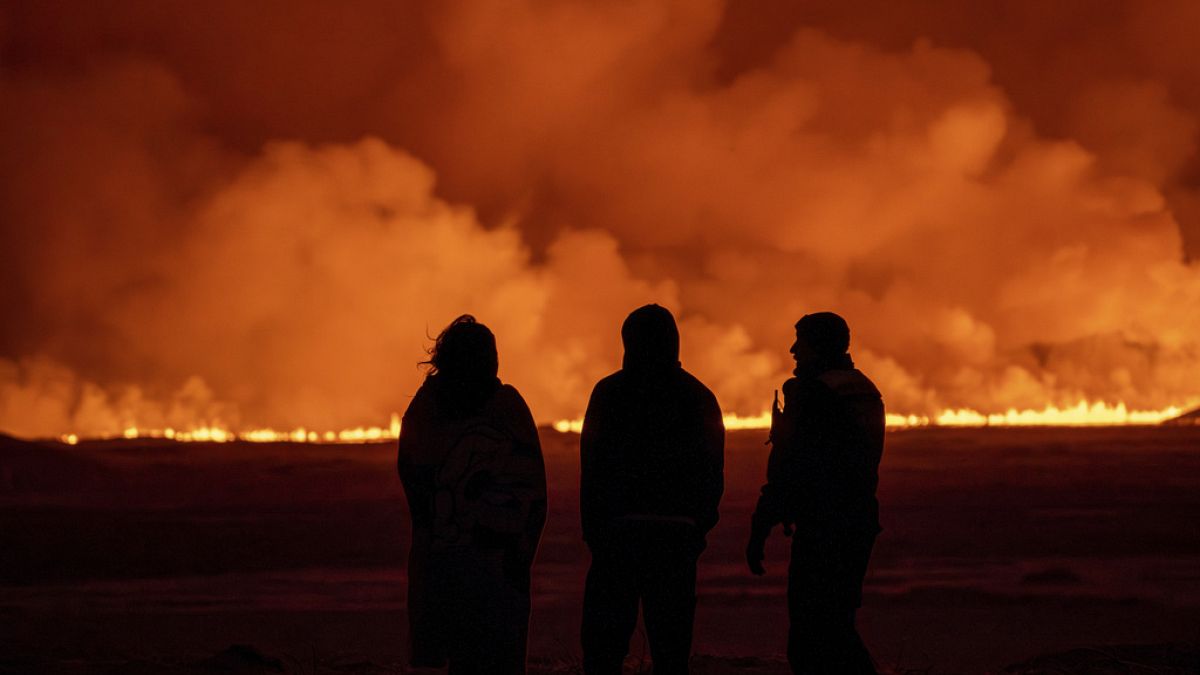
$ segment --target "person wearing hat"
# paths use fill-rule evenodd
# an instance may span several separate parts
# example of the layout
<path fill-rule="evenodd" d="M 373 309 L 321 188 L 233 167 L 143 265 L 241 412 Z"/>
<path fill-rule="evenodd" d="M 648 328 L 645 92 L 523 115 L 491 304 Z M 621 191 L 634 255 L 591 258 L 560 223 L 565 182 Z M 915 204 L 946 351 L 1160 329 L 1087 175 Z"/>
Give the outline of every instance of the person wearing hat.
<path fill-rule="evenodd" d="M 793 673 L 876 673 L 875 666 L 855 627 L 855 616 L 862 600 L 862 585 L 876 536 L 880 531 L 876 493 L 884 439 L 884 405 L 876 386 L 854 365 L 849 353 L 850 331 L 844 319 L 830 311 L 805 315 L 795 324 L 796 339 L 790 350 L 796 362 L 794 377 L 783 384 L 784 406 L 774 405 L 767 474 L 752 520 L 746 558 L 751 573 L 762 576 L 765 541 L 776 524 L 793 537 L 787 594 L 789 615 L 788 658 Z"/>

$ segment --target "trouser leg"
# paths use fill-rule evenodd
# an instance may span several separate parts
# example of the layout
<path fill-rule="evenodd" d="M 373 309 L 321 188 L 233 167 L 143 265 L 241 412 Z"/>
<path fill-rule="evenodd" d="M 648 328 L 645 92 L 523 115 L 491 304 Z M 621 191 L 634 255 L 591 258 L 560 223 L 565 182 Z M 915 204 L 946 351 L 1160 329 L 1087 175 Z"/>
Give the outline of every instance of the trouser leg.
<path fill-rule="evenodd" d="M 466 662 L 460 660 L 450 659 L 447 675 L 481 675 L 485 672 L 479 664 L 472 662 Z"/>
<path fill-rule="evenodd" d="M 644 583 L 643 598 L 643 614 L 656 675 L 674 675 L 687 673 L 691 650 L 696 599 L 696 560 L 689 541 L 665 539 L 663 549 L 655 552 L 652 568 Z"/>
<path fill-rule="evenodd" d="M 441 569 L 439 576 L 442 586 L 440 610 L 443 614 L 451 675 L 523 675 L 525 671 L 525 654 L 530 605 L 528 589 L 503 571 L 502 556 L 498 551 L 465 550 L 448 554 L 440 561 Z"/>
<path fill-rule="evenodd" d="M 846 617 L 843 631 L 842 652 L 842 658 L 843 672 L 856 674 L 873 675 L 877 673 L 874 663 L 856 628 L 856 610 L 851 610 Z"/>
<path fill-rule="evenodd" d="M 789 606 L 789 622 L 787 652 L 788 661 L 793 675 L 808 675 L 822 672 L 820 666 L 819 650 L 821 642 L 816 630 L 817 622 L 813 621 L 812 616 Z"/>
<path fill-rule="evenodd" d="M 441 667 L 445 665 L 447 656 L 446 637 L 446 623 L 441 611 L 440 587 L 436 587 L 436 581 L 429 575 L 430 557 L 429 533 L 415 527 L 408 562 L 408 578 L 407 611 L 409 626 L 409 663 L 414 667 Z"/>
<path fill-rule="evenodd" d="M 584 670 L 587 675 L 619 675 L 637 619 L 638 601 L 636 578 L 631 567 L 619 551 L 594 552 L 585 587 L 582 627 L 582 642 Z"/>
<path fill-rule="evenodd" d="M 507 657 L 502 664 L 505 673 L 516 675 L 524 675 L 526 670 L 528 635 L 531 611 L 531 568 L 523 566 L 514 570 L 507 570 L 505 575 L 511 589 L 511 614 L 512 618 L 511 647 L 507 652 Z"/>
<path fill-rule="evenodd" d="M 498 638 L 495 642 L 494 656 L 484 660 L 482 672 L 498 675 L 524 675 L 526 671 L 526 664 L 528 629 L 530 613 L 530 599 L 527 593 L 516 590 L 507 597 L 500 600 L 504 603 L 503 611 L 497 613 L 497 621 L 501 623 L 497 628 Z"/>
<path fill-rule="evenodd" d="M 861 587 L 871 549 L 871 541 L 848 543 L 810 540 L 794 543 L 789 573 L 788 596 L 789 615 L 788 658 L 794 674 L 840 674 L 855 675 L 876 672 L 873 662 L 855 627 L 856 608 L 860 600 Z"/>

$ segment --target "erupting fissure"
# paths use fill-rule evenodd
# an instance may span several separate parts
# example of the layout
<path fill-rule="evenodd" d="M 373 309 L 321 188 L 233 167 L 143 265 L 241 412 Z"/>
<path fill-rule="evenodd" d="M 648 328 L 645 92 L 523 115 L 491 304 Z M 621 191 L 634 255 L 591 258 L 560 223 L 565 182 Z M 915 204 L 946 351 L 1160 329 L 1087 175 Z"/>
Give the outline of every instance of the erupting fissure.
<path fill-rule="evenodd" d="M 886 415 L 887 428 L 894 429 L 929 427 L 1112 426 L 1135 425 L 1156 425 L 1175 418 L 1200 405 L 1200 400 L 1193 400 L 1182 406 L 1171 406 L 1158 410 L 1130 410 L 1123 401 L 1112 405 L 1102 401 L 1092 402 L 1081 400 L 1075 406 L 1059 407 L 1050 404 L 1040 410 L 1011 408 L 1000 413 L 985 413 L 965 408 L 944 410 L 935 416 L 891 413 Z M 185 429 L 147 429 L 132 425 L 120 432 L 87 437 L 74 433 L 63 434 L 58 440 L 73 445 L 85 440 L 142 439 L 166 439 L 181 442 L 224 442 L 239 441 L 261 443 L 293 442 L 298 443 L 361 443 L 393 440 L 399 437 L 401 422 L 400 415 L 393 413 L 387 426 L 359 427 L 337 431 L 315 431 L 302 426 L 291 430 L 260 428 L 236 432 L 219 423 L 202 425 Z M 724 414 L 723 419 L 726 430 L 770 429 L 771 417 L 769 410 L 756 415 Z M 583 422 L 581 418 L 556 420 L 550 427 L 561 433 L 580 433 Z"/>
<path fill-rule="evenodd" d="M 653 301 L 679 316 L 687 369 L 720 393 L 731 429 L 768 427 L 767 394 L 793 370 L 785 350 L 793 322 L 808 312 L 834 309 L 855 327 L 850 351 L 893 409 L 892 426 L 1152 424 L 1200 394 L 1200 106 L 1196 2 L 1124 2 L 1122 11 L 1092 12 L 1089 3 L 1021 3 L 1021 12 L 972 12 L 967 3 L 929 0 L 895 16 L 890 4 L 701 1 L 562 2 L 369 2 L 345 12 L 340 3 L 297 1 L 281 13 L 248 3 L 69 3 L 13 0 L 0 5 L 0 353 L 0 432 L 26 438 L 156 436 L 180 440 L 343 441 L 389 437 L 387 416 L 421 385 L 429 334 L 466 311 L 492 326 L 507 382 L 517 383 L 538 421 L 571 431 L 593 384 L 621 360 L 616 328 L 631 309 Z"/>
<path fill-rule="evenodd" d="M 83 440 L 138 439 L 142 438 L 165 439 L 181 442 L 223 442 L 240 441 L 260 443 L 294 442 L 299 443 L 361 443 L 395 439 L 399 437 L 401 422 L 399 414 L 392 413 L 388 427 L 358 427 L 336 431 L 331 430 L 320 432 L 301 427 L 290 430 L 281 430 L 262 428 L 236 432 L 218 423 L 201 425 L 184 430 L 167 429 L 144 429 L 133 425 L 118 433 L 88 437 L 83 437 L 74 433 L 65 434 L 60 437 L 61 442 L 73 445 Z"/>
<path fill-rule="evenodd" d="M 1124 401 L 1111 405 L 1104 401 L 1092 402 L 1081 400 L 1076 405 L 1060 408 L 1050 404 L 1040 410 L 1011 408 L 1001 413 L 985 413 L 968 409 L 947 409 L 935 416 L 890 413 L 886 415 L 886 425 L 893 429 L 936 426 L 944 427 L 1023 426 L 1092 426 L 1155 425 L 1179 416 L 1199 404 L 1200 400 L 1194 400 L 1183 406 L 1171 406 L 1158 410 L 1129 410 Z M 771 423 L 770 411 L 765 411 L 759 415 L 743 416 L 736 414 L 724 414 L 724 423 L 727 430 L 752 429 L 768 429 Z M 577 433 L 582 429 L 582 419 L 562 419 L 553 423 L 553 429 L 563 433 L 572 432 Z"/>

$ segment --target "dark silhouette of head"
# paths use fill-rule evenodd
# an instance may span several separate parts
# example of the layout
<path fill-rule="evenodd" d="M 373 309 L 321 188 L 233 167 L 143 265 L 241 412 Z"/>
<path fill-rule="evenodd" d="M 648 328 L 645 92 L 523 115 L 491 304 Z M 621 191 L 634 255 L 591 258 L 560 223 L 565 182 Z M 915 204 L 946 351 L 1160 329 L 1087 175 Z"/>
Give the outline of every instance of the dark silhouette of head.
<path fill-rule="evenodd" d="M 623 368 L 628 369 L 649 369 L 673 367 L 679 365 L 679 334 L 675 320 L 670 311 L 658 304 L 649 304 L 636 309 L 626 319 L 621 330 L 624 347 Z"/>
<path fill-rule="evenodd" d="M 850 340 L 849 326 L 843 318 L 833 312 L 819 312 L 803 316 L 795 325 L 796 339 L 790 350 L 796 360 L 798 369 L 808 368 L 815 364 L 833 362 L 842 358 L 848 351 Z"/>
<path fill-rule="evenodd" d="M 453 320 L 437 337 L 434 345 L 429 351 L 430 358 L 425 363 L 430 366 L 429 373 L 456 380 L 480 382 L 493 380 L 498 374 L 498 353 L 494 335 L 484 324 L 478 323 L 472 315 L 464 314 Z"/>

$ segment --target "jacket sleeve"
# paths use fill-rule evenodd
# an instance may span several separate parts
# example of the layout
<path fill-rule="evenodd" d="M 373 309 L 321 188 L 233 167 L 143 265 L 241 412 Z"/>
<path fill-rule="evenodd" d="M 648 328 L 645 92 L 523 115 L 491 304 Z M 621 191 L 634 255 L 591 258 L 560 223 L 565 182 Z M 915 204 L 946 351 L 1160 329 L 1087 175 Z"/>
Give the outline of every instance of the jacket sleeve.
<path fill-rule="evenodd" d="M 794 378 L 784 383 L 784 407 L 782 413 L 774 417 L 771 433 L 772 445 L 767 464 L 767 482 L 763 486 L 752 519 L 752 536 L 764 538 L 774 525 L 787 522 L 793 517 L 798 502 L 797 483 L 798 464 L 802 453 L 799 420 L 801 409 L 807 403 L 804 388 L 798 380 Z"/>
<path fill-rule="evenodd" d="M 521 465 L 523 469 L 515 485 L 522 494 L 522 498 L 528 500 L 528 515 L 520 544 L 521 554 L 524 561 L 531 564 L 536 553 L 546 520 L 547 510 L 547 494 L 545 464 L 537 428 L 529 407 L 514 387 L 512 388 L 515 409 L 513 416 L 513 433 L 516 443 L 515 453 L 522 459 Z"/>
<path fill-rule="evenodd" d="M 420 444 L 427 442 L 428 418 L 431 412 L 427 395 L 423 390 L 419 390 L 404 414 L 397 446 L 397 470 L 403 486 L 413 525 L 422 528 L 430 528 L 432 519 L 432 503 L 434 488 L 434 468 L 420 463 L 415 460 L 422 455 Z"/>
<path fill-rule="evenodd" d="M 602 504 L 599 488 L 603 481 L 603 477 L 599 475 L 598 457 L 605 428 L 603 396 L 600 391 L 601 385 L 597 384 L 592 393 L 586 410 L 580 437 L 580 509 L 583 538 L 590 546 L 596 539 L 603 524 Z"/>
<path fill-rule="evenodd" d="M 724 455 L 725 433 L 722 415 L 717 399 L 709 392 L 706 398 L 702 422 L 701 438 L 703 451 L 705 473 L 702 484 L 703 496 L 701 513 L 697 514 L 696 522 L 702 533 L 708 533 L 719 521 L 719 505 L 724 489 Z"/>

